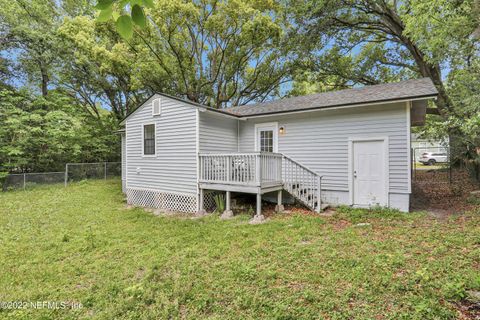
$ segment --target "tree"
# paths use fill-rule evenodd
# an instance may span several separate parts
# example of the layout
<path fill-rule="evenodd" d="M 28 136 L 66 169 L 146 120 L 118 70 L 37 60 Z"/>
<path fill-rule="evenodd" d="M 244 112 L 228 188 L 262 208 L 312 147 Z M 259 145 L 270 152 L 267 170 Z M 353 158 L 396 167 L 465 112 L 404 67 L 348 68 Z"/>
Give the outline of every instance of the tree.
<path fill-rule="evenodd" d="M 445 86 L 442 69 L 467 57 L 472 57 L 476 51 L 475 40 L 470 36 L 478 25 L 478 20 L 473 11 L 474 0 L 463 1 L 437 0 L 433 1 L 427 0 L 396 1 L 392 0 L 350 0 L 328 1 L 303 1 L 298 16 L 301 24 L 305 25 L 304 31 L 310 37 L 320 39 L 327 34 L 333 38 L 333 53 L 341 52 L 340 56 L 349 55 L 366 57 L 370 64 L 370 68 L 355 70 L 342 74 L 342 68 L 334 68 L 339 74 L 362 83 L 375 82 L 368 81 L 371 70 L 386 68 L 390 73 L 387 78 L 393 75 L 399 77 L 416 75 L 430 78 L 440 92 L 435 104 L 445 120 L 455 110 Z M 382 77 L 375 75 L 373 79 Z"/>
<path fill-rule="evenodd" d="M 118 159 L 118 142 L 119 138 L 116 132 L 116 120 L 106 111 L 102 112 L 102 122 L 95 121 L 76 105 L 76 101 L 70 97 L 57 90 L 51 90 L 47 97 L 31 95 L 27 90 L 17 92 L 1 89 L 0 94 L 0 155 L 0 171 L 21 172 L 29 172 L 56 171 L 63 170 L 65 163 L 72 162 L 113 161 Z"/>
<path fill-rule="evenodd" d="M 51 0 L 45 1 L 14 1 L 0 0 L 0 5 L 3 9 L 0 15 L 0 33 L 2 37 L 0 49 L 3 54 L 0 60 L 0 81 L 3 74 L 8 74 L 9 79 L 15 78 L 16 85 L 24 83 L 40 89 L 41 95 L 46 96 L 51 89 L 62 88 L 81 102 L 80 106 L 89 111 L 93 117 L 100 119 L 101 108 L 110 108 L 119 119 L 126 115 L 125 109 L 137 104 L 141 97 L 132 97 L 138 93 L 131 86 L 130 74 L 135 74 L 131 68 L 133 64 L 132 52 L 117 44 L 118 37 L 111 27 L 94 25 L 93 20 L 94 9 L 88 1 L 77 1 L 71 0 L 55 1 Z M 84 41 L 91 36 L 91 42 Z"/>
<path fill-rule="evenodd" d="M 40 88 L 42 95 L 47 96 L 51 79 L 51 69 L 53 66 L 55 56 L 53 50 L 55 43 L 54 36 L 49 32 L 43 32 L 52 26 L 56 17 L 56 6 L 54 2 L 50 0 L 33 2 L 20 0 L 14 1 L 0 0 L 2 29 L 3 47 L 4 50 L 11 50 L 12 55 L 18 53 L 17 64 L 18 69 L 26 75 L 27 79 L 32 82 L 40 79 Z"/>
<path fill-rule="evenodd" d="M 437 109 L 427 108 L 427 125 L 419 131 L 425 136 L 443 138 L 449 135 L 452 148 L 452 158 L 474 166 L 478 177 L 480 170 L 478 118 L 480 107 L 471 99 L 478 96 L 478 90 L 475 86 L 480 76 L 478 66 L 479 62 L 478 45 L 479 8 L 473 0 L 412 0 L 406 1 L 380 0 L 300 1 L 294 1 L 298 6 L 296 19 L 306 43 L 318 43 L 326 49 L 320 52 L 315 45 L 307 48 L 314 63 L 310 69 L 310 78 L 316 79 L 327 76 L 345 80 L 346 85 L 371 84 L 415 77 L 429 77 L 438 89 L 439 95 L 435 103 Z"/>
<path fill-rule="evenodd" d="M 182 96 L 192 101 L 219 108 L 224 106 L 244 104 L 253 101 L 262 101 L 277 94 L 281 84 L 288 81 L 293 59 L 293 50 L 294 44 L 287 41 L 288 23 L 278 13 L 280 7 L 272 1 L 245 1 L 233 0 L 221 2 L 213 0 L 192 1 L 160 0 L 154 2 L 152 8 L 143 8 L 150 21 L 144 28 L 132 28 L 135 36 L 127 42 L 138 56 L 137 72 L 141 75 L 143 84 L 151 91 L 161 91 Z"/>
<path fill-rule="evenodd" d="M 85 16 L 81 16 L 73 18 L 66 18 L 57 31 L 63 42 L 61 53 L 63 58 L 61 66 L 58 71 L 58 84 L 80 101 L 82 106 L 94 117 L 99 118 L 102 107 L 108 106 L 118 119 L 122 119 L 130 111 L 140 103 L 150 92 L 146 91 L 137 67 L 138 54 L 127 43 L 121 42 L 113 28 L 112 24 L 100 24 L 91 17 Z"/>

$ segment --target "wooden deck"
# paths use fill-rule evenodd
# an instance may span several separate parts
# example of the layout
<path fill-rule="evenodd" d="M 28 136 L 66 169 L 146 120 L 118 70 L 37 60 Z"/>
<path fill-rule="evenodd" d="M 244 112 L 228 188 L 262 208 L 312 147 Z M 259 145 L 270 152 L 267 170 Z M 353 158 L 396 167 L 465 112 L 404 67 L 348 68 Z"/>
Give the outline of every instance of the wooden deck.
<path fill-rule="evenodd" d="M 261 194 L 278 191 L 278 209 L 282 208 L 282 190 L 285 190 L 298 200 L 308 207 L 319 212 L 321 205 L 321 176 L 302 165 L 280 153 L 253 152 L 255 153 L 243 153 L 199 154 L 199 170 L 200 210 L 203 211 L 203 190 L 209 190 L 226 191 L 226 212 L 230 212 L 230 192 L 237 192 L 257 194 L 257 216 L 261 215 Z"/>
<path fill-rule="evenodd" d="M 230 154 L 200 154 L 200 167 L 199 186 L 202 189 L 217 190 L 261 194 L 283 189 L 282 172 L 282 155 L 274 153 L 232 153 Z"/>

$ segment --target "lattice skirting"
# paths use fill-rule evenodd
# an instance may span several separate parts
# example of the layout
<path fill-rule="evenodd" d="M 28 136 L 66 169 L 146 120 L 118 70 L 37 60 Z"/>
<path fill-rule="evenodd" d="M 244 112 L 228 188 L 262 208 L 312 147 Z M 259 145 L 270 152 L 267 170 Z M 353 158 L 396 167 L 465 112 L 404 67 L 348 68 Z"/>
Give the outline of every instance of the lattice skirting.
<path fill-rule="evenodd" d="M 127 199 L 127 203 L 133 205 L 137 206 L 169 210 L 181 212 L 192 213 L 197 212 L 197 201 L 195 195 L 167 193 L 153 190 L 137 189 L 127 188 L 126 191 Z"/>
<path fill-rule="evenodd" d="M 208 212 L 213 212 L 216 210 L 216 206 L 214 198 L 215 196 L 218 192 L 214 191 L 205 191 L 204 196 L 204 209 Z"/>

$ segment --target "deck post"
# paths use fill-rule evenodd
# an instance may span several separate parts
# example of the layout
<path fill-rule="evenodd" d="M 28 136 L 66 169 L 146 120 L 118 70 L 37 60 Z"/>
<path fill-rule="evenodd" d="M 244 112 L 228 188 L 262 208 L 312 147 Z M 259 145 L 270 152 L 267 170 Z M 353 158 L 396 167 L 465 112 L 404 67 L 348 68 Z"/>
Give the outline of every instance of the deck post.
<path fill-rule="evenodd" d="M 318 176 L 317 189 L 317 205 L 316 212 L 319 213 L 320 213 L 322 209 L 321 198 L 321 184 L 322 176 Z"/>
<path fill-rule="evenodd" d="M 227 163 L 226 181 L 229 182 L 231 181 L 231 171 L 232 163 L 231 158 L 232 157 L 228 156 L 226 157 Z"/>
<path fill-rule="evenodd" d="M 204 190 L 205 189 L 201 188 L 199 190 L 199 197 L 198 210 L 196 214 L 197 216 L 201 216 L 206 214 L 206 211 L 204 209 Z"/>
<path fill-rule="evenodd" d="M 259 193 L 257 193 L 256 198 L 256 215 L 261 215 L 261 194 Z"/>
<path fill-rule="evenodd" d="M 279 213 L 283 212 L 284 210 L 284 206 L 282 204 L 282 190 L 278 190 L 277 197 L 277 204 L 275 208 L 275 211 Z"/>
<path fill-rule="evenodd" d="M 259 224 L 264 222 L 265 221 L 265 217 L 263 215 L 261 211 L 261 194 L 262 193 L 258 192 L 256 198 L 256 213 L 249 223 L 252 224 Z"/>
<path fill-rule="evenodd" d="M 233 212 L 231 209 L 231 193 L 230 191 L 226 191 L 226 205 L 225 210 L 222 214 L 220 218 L 223 219 L 228 219 L 233 217 Z"/>
<path fill-rule="evenodd" d="M 262 178 L 261 177 L 262 173 L 261 166 L 261 155 L 262 154 L 258 153 L 255 158 L 256 160 L 255 164 L 256 166 L 256 182 L 259 187 L 260 187 Z"/>

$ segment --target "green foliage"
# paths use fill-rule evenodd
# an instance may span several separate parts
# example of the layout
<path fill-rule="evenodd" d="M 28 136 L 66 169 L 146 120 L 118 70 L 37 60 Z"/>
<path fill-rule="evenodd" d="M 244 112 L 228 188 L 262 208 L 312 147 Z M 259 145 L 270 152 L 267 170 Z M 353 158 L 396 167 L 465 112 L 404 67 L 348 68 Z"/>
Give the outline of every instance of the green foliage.
<path fill-rule="evenodd" d="M 106 112 L 112 112 L 117 120 L 122 119 L 152 92 L 160 91 L 218 108 L 266 100 L 284 95 L 298 95 L 423 76 L 430 76 L 441 93 L 436 103 L 440 116 L 430 115 L 425 129 L 416 131 L 430 137 L 455 136 L 455 158 L 476 169 L 480 180 L 480 125 L 478 100 L 480 84 L 478 33 L 479 14 L 472 0 L 456 2 L 445 0 L 384 1 L 364 0 L 319 1 L 313 0 L 270 1 L 212 0 L 201 1 L 153 0 L 99 0 L 94 7 L 90 1 L 54 0 L 15 1 L 0 0 L 0 37 L 6 41 L 0 41 L 0 88 L 15 91 L 22 88 L 31 92 L 29 99 L 41 101 L 35 95 L 57 95 L 59 91 L 73 100 L 69 104 L 87 113 L 102 129 Z M 10 157 L 22 156 L 15 146 L 8 146 Z M 56 119 L 61 118 L 61 113 L 56 112 Z M 35 107 L 42 108 L 39 102 Z"/>
<path fill-rule="evenodd" d="M 144 14 L 143 10 L 139 5 L 135 4 L 132 8 L 131 14 L 133 22 L 142 28 L 145 28 L 146 26 L 146 18 Z"/>
<path fill-rule="evenodd" d="M 479 205 L 480 207 L 480 197 L 478 196 L 472 195 L 467 198 L 467 202 L 470 204 Z"/>
<path fill-rule="evenodd" d="M 313 1 L 300 1 L 292 0 L 290 4 L 301 35 L 304 49 L 309 53 L 303 63 L 306 71 L 295 73 L 292 94 L 388 82 L 418 77 L 430 77 L 439 92 L 439 97 L 429 107 L 436 107 L 440 115 L 429 115 L 426 127 L 413 130 L 425 137 L 446 140 L 450 135 L 453 148 L 452 153 L 454 158 L 470 167 L 476 168 L 476 176 L 480 180 L 479 118 L 480 108 L 478 104 L 479 89 L 479 27 L 480 17 L 477 3 L 473 0 L 460 1 L 440 0 L 384 1 L 367 0 Z"/>
<path fill-rule="evenodd" d="M 118 119 L 122 119 L 138 105 L 145 96 L 144 89 L 146 85 L 142 80 L 144 74 L 139 74 L 136 62 L 138 58 L 136 53 L 130 49 L 128 45 L 119 42 L 119 38 L 112 31 L 112 25 L 98 24 L 94 19 L 83 16 L 72 18 L 67 18 L 59 28 L 58 35 L 66 45 L 61 54 L 65 57 L 63 66 L 59 71 L 59 75 L 68 91 L 75 95 L 85 109 L 91 113 L 93 117 L 98 117 L 103 106 L 108 106 Z"/>
<path fill-rule="evenodd" d="M 121 36 L 127 39 L 131 38 L 133 34 L 133 30 L 132 19 L 130 16 L 126 15 L 121 15 L 116 21 L 116 26 L 118 31 Z"/>
<path fill-rule="evenodd" d="M 478 274 L 480 215 L 471 213 L 450 219 L 436 220 L 426 215 L 382 212 L 352 209 L 352 219 L 342 213 L 329 217 L 290 215 L 273 216 L 267 224 L 248 225 L 249 216 L 243 214 L 225 222 L 214 215 L 198 219 L 182 216 L 155 216 L 141 209 L 125 210 L 124 197 L 120 189 L 120 181 L 89 181 L 64 187 L 39 187 L 35 190 L 0 193 L 0 270 L 10 270 L 0 277 L 1 293 L 10 301 L 35 301 L 39 298 L 48 301 L 73 301 L 82 303 L 82 309 L 52 310 L 44 309 L 2 310 L 2 319 L 76 319 L 83 318 L 106 319 L 167 319 L 184 317 L 194 319 L 212 318 L 233 319 L 309 319 L 322 317 L 336 319 L 457 319 L 466 290 L 480 290 L 480 279 Z M 359 215 L 370 227 L 355 227 Z"/>
<path fill-rule="evenodd" d="M 154 6 L 153 0 L 145 0 L 141 1 L 135 0 L 98 0 L 95 8 L 100 11 L 97 20 L 100 22 L 105 22 L 112 18 L 116 20 L 116 28 L 118 32 L 124 39 L 128 40 L 132 38 L 134 30 L 134 25 L 132 21 L 140 28 L 145 28 L 148 23 L 143 10 L 142 5 L 151 8 Z M 125 14 L 128 8 L 131 8 L 131 15 Z"/>
<path fill-rule="evenodd" d="M 99 121 L 93 119 L 81 109 L 77 107 L 74 100 L 60 92 L 52 91 L 47 97 L 33 96 L 25 92 L 16 93 L 2 89 L 0 93 L 0 143 L 0 162 L 2 170 L 20 172 L 62 171 L 66 162 L 89 162 L 101 160 L 110 161 L 118 160 L 119 144 L 116 132 L 117 125 L 115 119 L 105 111 Z"/>
<path fill-rule="evenodd" d="M 214 200 L 216 208 L 215 212 L 218 213 L 223 213 L 225 210 L 225 198 L 224 194 L 217 194 L 214 196 Z"/>
<path fill-rule="evenodd" d="M 475 0 L 458 1 L 458 2 L 447 0 L 413 0 L 403 8 L 401 17 L 405 24 L 405 35 L 417 43 L 418 47 L 426 54 L 425 58 L 431 63 L 444 63 L 448 62 L 453 63 L 454 66 L 463 64 L 465 57 L 475 52 L 475 39 L 471 37 L 474 31 L 478 27 L 479 21 L 474 8 Z"/>
<path fill-rule="evenodd" d="M 105 22 L 111 19 L 112 15 L 113 15 L 113 11 L 112 7 L 109 7 L 109 8 L 102 10 L 98 16 L 97 19 L 99 22 Z"/>
<path fill-rule="evenodd" d="M 369 210 L 362 209 L 358 208 L 354 208 L 346 206 L 341 206 L 337 208 L 338 213 L 337 218 L 347 219 L 353 223 L 360 223 L 365 222 L 372 219 L 386 219 L 405 220 L 405 221 L 417 219 L 420 216 L 424 216 L 424 213 L 406 213 L 399 211 L 395 209 L 381 207 Z"/>
<path fill-rule="evenodd" d="M 293 62 L 295 44 L 288 41 L 290 26 L 281 14 L 281 8 L 273 2 L 247 2 L 234 0 L 221 2 L 215 1 L 197 1 L 187 2 L 168 0 L 159 0 L 154 3 L 154 8 L 146 10 L 150 22 L 145 29 L 138 30 L 136 39 L 129 42 L 138 51 L 138 72 L 143 75 L 143 81 L 157 90 L 182 96 L 193 101 L 219 108 L 224 106 L 244 104 L 251 101 L 262 100 L 278 94 L 280 84 L 288 79 Z"/>

